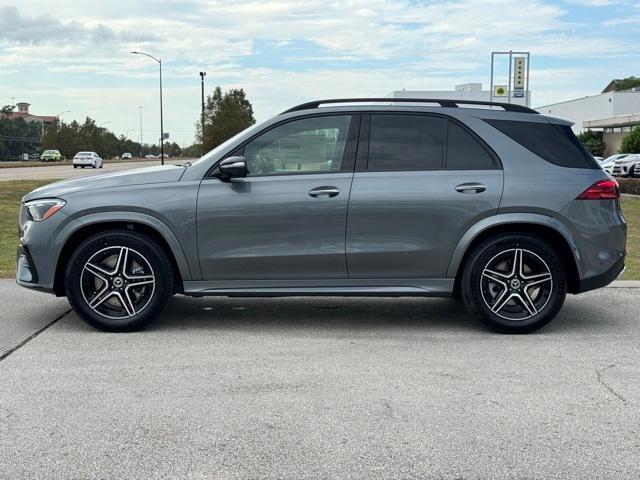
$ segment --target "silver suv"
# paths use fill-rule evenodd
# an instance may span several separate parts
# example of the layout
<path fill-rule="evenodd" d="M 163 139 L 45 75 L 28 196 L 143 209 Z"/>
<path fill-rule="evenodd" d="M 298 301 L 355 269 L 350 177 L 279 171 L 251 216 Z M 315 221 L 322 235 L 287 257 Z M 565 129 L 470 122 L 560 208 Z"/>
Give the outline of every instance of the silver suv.
<path fill-rule="evenodd" d="M 567 292 L 575 294 L 607 285 L 624 270 L 626 226 L 620 210 L 618 185 L 577 141 L 568 123 L 517 105 L 445 100 L 390 99 L 344 99 L 313 102 L 297 106 L 228 140 L 193 164 L 146 168 L 58 182 L 38 189 L 23 197 L 16 280 L 21 285 L 67 296 L 78 315 L 94 327 L 110 331 L 129 331 L 143 327 L 157 316 L 173 294 L 239 296 L 341 295 L 346 296 L 435 296 L 460 298 L 475 316 L 499 332 L 519 333 L 533 331 L 548 323 L 560 310 Z"/>

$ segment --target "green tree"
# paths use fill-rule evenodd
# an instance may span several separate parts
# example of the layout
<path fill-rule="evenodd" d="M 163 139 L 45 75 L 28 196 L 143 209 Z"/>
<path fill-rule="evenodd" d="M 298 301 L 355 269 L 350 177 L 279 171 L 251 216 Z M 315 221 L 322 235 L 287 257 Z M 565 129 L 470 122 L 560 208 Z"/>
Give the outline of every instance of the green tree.
<path fill-rule="evenodd" d="M 631 89 L 635 87 L 640 87 L 640 77 L 630 76 L 619 81 L 614 87 L 614 91 L 620 91 L 627 90 Z"/>
<path fill-rule="evenodd" d="M 204 143 L 204 151 L 208 151 L 216 147 L 228 139 L 255 123 L 252 106 L 243 89 L 232 89 L 223 93 L 219 86 L 214 89 L 212 94 L 207 97 L 205 108 Z M 196 136 L 202 143 L 202 126 L 200 120 L 196 125 Z"/>
<path fill-rule="evenodd" d="M 0 109 L 0 159 L 5 160 L 5 159 L 20 158 L 22 154 L 37 154 L 42 125 L 38 122 L 27 122 L 20 117 L 14 118 L 11 114 L 13 110 L 13 106 L 5 106 Z"/>
<path fill-rule="evenodd" d="M 202 151 L 202 147 L 200 143 L 196 143 L 183 149 L 182 153 L 184 157 L 192 157 L 196 158 L 200 156 Z"/>
<path fill-rule="evenodd" d="M 586 149 L 594 156 L 603 156 L 606 145 L 603 139 L 603 132 L 598 131 L 586 130 L 578 135 L 578 139 L 582 142 Z"/>
<path fill-rule="evenodd" d="M 623 137 L 621 146 L 620 153 L 640 153 L 640 126 L 635 126 L 629 133 Z"/>

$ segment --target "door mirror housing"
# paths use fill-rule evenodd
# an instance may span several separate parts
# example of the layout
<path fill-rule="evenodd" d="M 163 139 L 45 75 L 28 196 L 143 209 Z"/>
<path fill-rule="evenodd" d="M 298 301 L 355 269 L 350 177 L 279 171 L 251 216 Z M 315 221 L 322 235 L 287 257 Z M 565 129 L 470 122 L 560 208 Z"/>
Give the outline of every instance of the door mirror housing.
<path fill-rule="evenodd" d="M 233 156 L 224 159 L 219 163 L 215 175 L 222 179 L 241 178 L 247 176 L 248 172 L 245 156 Z"/>

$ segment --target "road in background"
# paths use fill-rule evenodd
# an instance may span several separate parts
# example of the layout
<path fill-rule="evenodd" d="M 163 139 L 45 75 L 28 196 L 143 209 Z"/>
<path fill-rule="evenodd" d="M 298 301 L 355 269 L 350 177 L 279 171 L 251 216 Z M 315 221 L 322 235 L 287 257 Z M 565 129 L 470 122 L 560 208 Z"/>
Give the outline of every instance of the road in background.
<path fill-rule="evenodd" d="M 468 315 L 460 303 L 447 299 L 401 298 L 174 298 L 161 318 L 146 331 L 132 334 L 107 334 L 91 329 L 71 313 L 0 362 L 0 472 L 7 478 L 459 478 L 637 478 L 640 471 L 640 326 L 637 302 L 640 289 L 611 288 L 569 297 L 558 317 L 538 334 L 511 336 L 490 333 Z"/>
<path fill-rule="evenodd" d="M 33 180 L 56 179 L 68 178 L 80 176 L 98 175 L 105 172 L 109 172 L 160 165 L 160 160 L 150 160 L 152 161 L 118 162 L 105 162 L 102 169 L 84 168 L 75 168 L 71 165 L 39 166 L 31 167 L 26 167 L 4 168 L 0 169 L 0 181 L 13 180 Z M 165 165 L 179 164 L 188 161 L 188 159 L 174 158 L 165 160 Z"/>

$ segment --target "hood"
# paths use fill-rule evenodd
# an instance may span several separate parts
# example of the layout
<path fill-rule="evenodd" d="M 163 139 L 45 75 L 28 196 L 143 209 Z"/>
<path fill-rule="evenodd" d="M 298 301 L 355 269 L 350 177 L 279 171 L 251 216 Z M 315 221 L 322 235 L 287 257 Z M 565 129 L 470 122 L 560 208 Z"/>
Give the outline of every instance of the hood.
<path fill-rule="evenodd" d="M 63 198 L 67 194 L 82 191 L 116 187 L 131 186 L 155 183 L 175 182 L 180 180 L 186 168 L 181 166 L 173 165 L 165 165 L 126 170 L 90 176 L 78 177 L 49 184 L 36 189 L 26 195 L 22 201 L 27 201 L 42 198 Z"/>

